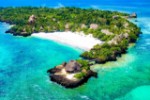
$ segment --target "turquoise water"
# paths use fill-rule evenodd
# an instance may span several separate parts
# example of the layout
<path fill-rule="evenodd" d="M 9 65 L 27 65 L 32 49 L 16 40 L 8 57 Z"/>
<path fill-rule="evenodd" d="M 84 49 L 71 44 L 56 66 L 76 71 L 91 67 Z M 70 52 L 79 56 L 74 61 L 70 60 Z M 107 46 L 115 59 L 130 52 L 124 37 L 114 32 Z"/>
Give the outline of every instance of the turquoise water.
<path fill-rule="evenodd" d="M 146 86 L 140 86 L 133 90 L 120 100 L 150 100 L 150 86 L 144 85 Z"/>
<path fill-rule="evenodd" d="M 52 89 L 56 91 L 58 86 L 55 84 L 49 81 L 49 78 L 46 72 L 47 72 L 48 69 L 60 64 L 64 61 L 69 61 L 67 60 L 79 58 L 79 53 L 80 55 L 81 50 L 74 49 L 54 42 L 52 41 L 43 40 L 36 38 L 31 37 L 27 38 L 20 37 L 16 37 L 4 33 L 7 28 L 8 30 L 8 25 L 3 23 L 0 23 L 0 30 L 1 28 L 0 37 L 0 67 L 0 100 L 6 99 L 7 100 L 23 100 L 28 99 L 33 100 L 31 99 L 38 100 L 36 99 L 41 100 L 41 98 L 36 96 L 42 96 L 52 94 L 56 93 L 50 90 Z M 51 95 L 49 96 L 44 96 L 47 98 L 51 98 Z"/>
<path fill-rule="evenodd" d="M 142 0 L 144 1 L 136 0 L 129 1 L 123 0 L 104 0 L 106 1 L 88 0 L 87 2 L 80 0 L 73 1 L 67 0 L 58 0 L 54 1 L 50 0 L 31 0 L 28 3 L 27 0 L 22 0 L 4 1 L 0 0 L 1 1 L 0 6 L 45 6 L 52 7 L 71 6 L 75 6 L 85 8 L 93 7 L 98 9 L 117 10 L 125 12 L 136 12 L 138 15 L 138 22 L 134 22 L 141 27 L 143 34 L 141 34 L 139 39 L 136 44 L 132 47 L 128 49 L 128 53 L 121 58 L 120 58 L 115 62 L 110 62 L 106 64 L 94 66 L 93 69 L 98 72 L 98 79 L 92 78 L 85 84 L 77 88 L 73 89 L 66 89 L 50 81 L 46 72 L 50 68 L 65 61 L 72 59 L 77 59 L 82 51 L 77 49 L 73 48 L 51 41 L 30 37 L 26 38 L 20 37 L 15 37 L 8 34 L 4 34 L 5 30 L 10 26 L 4 23 L 0 23 L 0 100 L 150 100 L 150 94 L 149 96 L 150 86 L 150 23 L 150 4 L 149 0 Z"/>

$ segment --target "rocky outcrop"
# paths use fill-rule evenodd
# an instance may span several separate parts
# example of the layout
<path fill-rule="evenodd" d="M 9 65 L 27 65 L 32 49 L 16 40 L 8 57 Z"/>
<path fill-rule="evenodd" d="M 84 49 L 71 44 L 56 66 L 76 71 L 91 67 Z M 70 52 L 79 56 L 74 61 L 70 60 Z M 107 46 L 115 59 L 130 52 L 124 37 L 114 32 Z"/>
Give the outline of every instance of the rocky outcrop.
<path fill-rule="evenodd" d="M 47 73 L 49 74 L 50 80 L 59 84 L 67 88 L 74 88 L 79 86 L 87 82 L 89 78 L 93 76 L 93 77 L 97 77 L 97 73 L 90 70 L 86 71 L 86 74 L 83 78 L 79 79 L 74 79 L 76 80 L 72 79 L 69 79 L 65 76 L 67 75 L 59 74 L 62 73 L 62 69 L 65 67 L 63 65 L 67 65 L 65 64 L 67 63 L 63 63 L 62 65 L 58 66 L 57 66 L 53 68 L 48 70 Z"/>
<path fill-rule="evenodd" d="M 9 33 L 14 35 L 15 36 L 21 36 L 26 37 L 32 35 L 28 33 L 24 30 L 20 33 L 18 33 L 15 31 L 11 29 L 8 30 L 4 33 Z"/>
<path fill-rule="evenodd" d="M 10 29 L 5 32 L 5 33 L 9 33 L 14 35 L 15 36 L 21 36 L 26 37 L 32 35 L 26 31 L 26 28 L 22 29 L 23 30 L 18 33 L 15 29 L 14 31 L 13 28 L 10 28 Z M 34 23 L 36 18 L 35 15 L 31 15 L 28 20 L 29 25 L 30 24 L 33 24 Z M 14 24 L 10 21 L 1 21 L 4 22 L 9 23 L 10 24 Z M 33 32 L 35 32 L 34 29 L 35 31 L 35 27 L 32 28 Z"/>

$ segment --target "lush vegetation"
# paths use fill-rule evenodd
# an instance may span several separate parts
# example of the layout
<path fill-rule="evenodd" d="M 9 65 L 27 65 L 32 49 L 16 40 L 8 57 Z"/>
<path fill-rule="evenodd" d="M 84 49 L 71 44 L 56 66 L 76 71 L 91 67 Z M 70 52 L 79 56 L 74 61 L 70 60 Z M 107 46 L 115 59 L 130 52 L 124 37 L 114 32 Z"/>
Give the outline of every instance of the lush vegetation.
<path fill-rule="evenodd" d="M 81 70 L 81 72 L 77 73 L 76 73 L 74 77 L 78 79 L 81 79 L 85 77 L 88 71 L 89 69 L 90 71 L 89 62 L 89 61 L 81 59 L 78 59 L 77 62 L 82 65 Z"/>
<path fill-rule="evenodd" d="M 89 51 L 84 52 L 84 53 L 80 55 L 84 58 L 96 61 L 98 63 L 103 63 L 109 60 L 116 60 L 116 57 L 119 56 L 126 51 L 127 48 L 129 43 L 134 42 L 136 41 L 140 32 L 140 29 L 135 25 L 129 21 L 128 21 L 126 16 L 130 16 L 128 14 L 117 12 L 105 11 L 93 9 L 84 9 L 71 7 L 61 8 L 53 9 L 55 8 L 44 8 L 28 7 L 14 8 L 10 7 L 8 8 L 0 8 L 0 21 L 7 22 L 14 25 L 8 32 L 10 32 L 14 34 L 15 35 L 21 35 L 26 36 L 30 35 L 34 32 L 39 32 L 43 31 L 44 32 L 65 31 L 82 31 L 86 34 L 92 34 L 94 37 L 104 41 L 104 45 L 97 45 L 95 46 Z M 82 61 L 78 61 L 84 66 L 83 69 L 89 69 L 87 64 L 83 59 Z M 29 22 L 31 15 L 34 15 L 34 19 L 33 23 Z M 81 72 L 77 77 L 83 75 Z"/>
<path fill-rule="evenodd" d="M 110 29 L 113 33 L 117 33 L 123 26 L 121 26 L 123 22 L 127 21 L 126 20 L 122 20 L 122 18 L 119 18 L 120 21 L 114 20 L 111 18 L 115 15 L 121 15 L 119 16 L 126 15 L 126 14 L 115 12 L 106 11 L 90 9 L 70 8 L 60 8 L 56 9 L 50 8 L 43 8 L 27 7 L 15 8 L 12 7 L 8 8 L 0 8 L 0 21 L 2 21 L 7 22 L 14 25 L 11 29 L 11 30 L 19 35 L 23 35 L 21 33 L 25 31 L 28 36 L 34 32 L 39 32 L 43 31 L 43 32 L 62 31 L 68 30 L 73 31 L 83 31 L 88 34 L 88 33 L 92 33 L 95 37 L 102 38 L 105 40 L 106 37 L 104 33 L 100 33 L 102 32 L 100 30 L 104 28 L 110 28 Z M 29 23 L 29 18 L 32 14 L 33 15 L 35 16 L 35 20 L 34 23 L 30 24 Z M 99 25 L 99 27 L 95 30 L 91 29 L 90 26 L 92 23 L 95 24 Z M 119 27 L 115 30 L 112 28 L 114 25 L 118 25 Z M 111 35 L 110 39 L 112 37 Z"/>
<path fill-rule="evenodd" d="M 89 61 L 80 59 L 78 59 L 77 62 L 82 65 L 81 70 L 89 70 L 90 69 L 89 66 Z"/>
<path fill-rule="evenodd" d="M 81 79 L 85 77 L 87 75 L 85 73 L 81 72 L 78 73 L 73 76 L 78 79 Z"/>
<path fill-rule="evenodd" d="M 114 44 L 112 43 L 106 42 L 102 45 L 96 45 L 89 51 L 87 51 L 81 54 L 81 56 L 87 59 L 93 60 L 97 62 L 98 63 L 105 63 L 107 61 L 112 61 L 117 60 L 115 59 L 123 53 L 125 53 L 129 44 L 129 43 L 133 43 L 136 42 L 137 39 L 140 32 L 140 29 L 136 27 L 132 27 L 130 28 L 134 28 L 130 33 L 129 31 L 128 36 L 127 38 L 123 37 L 121 38 L 120 36 L 122 36 L 122 34 L 118 37 L 118 35 L 114 36 L 117 37 L 112 40 L 118 43 Z"/>

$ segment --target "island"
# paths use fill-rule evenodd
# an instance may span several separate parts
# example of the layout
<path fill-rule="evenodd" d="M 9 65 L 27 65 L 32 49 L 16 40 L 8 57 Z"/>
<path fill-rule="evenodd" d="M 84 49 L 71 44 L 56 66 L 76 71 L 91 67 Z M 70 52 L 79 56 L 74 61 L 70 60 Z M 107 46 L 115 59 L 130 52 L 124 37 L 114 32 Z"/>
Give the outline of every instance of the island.
<path fill-rule="evenodd" d="M 57 32 L 69 32 L 66 34 L 61 34 L 64 38 L 68 36 L 70 32 L 77 32 L 84 37 L 88 36 L 87 41 L 84 40 L 84 45 L 90 45 L 90 48 L 84 49 L 84 52 L 79 56 L 83 59 L 78 59 L 72 60 L 72 59 L 68 62 L 64 62 L 64 63 L 53 68 L 48 70 L 49 76 L 51 80 L 58 83 L 67 88 L 74 88 L 86 82 L 89 78 L 93 76 L 97 77 L 97 74 L 90 69 L 91 65 L 98 63 L 98 64 L 105 63 L 108 61 L 114 61 L 124 53 L 125 53 L 130 43 L 134 43 L 137 41 L 138 37 L 141 32 L 139 27 L 130 21 L 129 19 L 133 18 L 137 18 L 137 14 L 135 13 L 130 14 L 113 11 L 107 11 L 95 9 L 87 9 L 72 7 L 53 8 L 39 7 L 9 7 L 5 8 L 0 8 L 0 21 L 8 23 L 13 26 L 5 32 L 12 34 L 16 36 L 28 36 L 40 33 L 41 32 L 49 34 Z M 92 41 L 93 43 L 93 38 L 98 40 L 91 45 L 88 41 Z M 78 39 L 76 40 L 73 38 L 76 42 Z M 59 38 L 57 39 L 54 40 L 59 40 Z"/>
<path fill-rule="evenodd" d="M 92 70 L 89 69 L 89 65 L 90 66 L 88 62 L 87 61 L 77 60 L 78 61 L 74 60 L 71 60 L 71 61 L 67 63 L 65 62 L 62 64 L 58 66 L 57 66 L 54 68 L 47 71 L 48 72 L 50 77 L 51 77 L 51 80 L 60 84 L 66 87 L 67 88 L 74 88 L 81 85 L 86 82 L 87 82 L 88 79 L 93 76 L 93 77 L 97 77 L 97 73 L 92 71 Z"/>

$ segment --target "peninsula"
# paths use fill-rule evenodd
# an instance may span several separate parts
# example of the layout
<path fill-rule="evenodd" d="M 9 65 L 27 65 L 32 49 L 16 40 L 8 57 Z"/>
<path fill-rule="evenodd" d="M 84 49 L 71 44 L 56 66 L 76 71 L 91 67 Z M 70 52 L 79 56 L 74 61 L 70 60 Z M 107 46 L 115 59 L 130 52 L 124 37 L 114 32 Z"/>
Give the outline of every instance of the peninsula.
<path fill-rule="evenodd" d="M 84 59 L 71 60 L 55 67 L 47 71 L 49 74 L 51 80 L 60 84 L 68 88 L 73 88 L 78 86 L 82 84 L 88 80 L 92 76 L 97 76 L 95 72 L 90 69 L 90 66 L 96 63 L 104 63 L 108 61 L 114 61 L 119 55 L 120 57 L 122 53 L 126 53 L 129 43 L 135 43 L 140 33 L 140 28 L 128 20 L 130 18 L 135 18 L 137 17 L 136 13 L 130 14 L 113 11 L 106 11 L 94 9 L 85 9 L 70 7 L 57 8 L 29 7 L 20 7 L 16 8 L 10 7 L 5 8 L 0 8 L 0 21 L 10 23 L 8 24 L 14 25 L 10 29 L 5 32 L 10 33 L 14 35 L 24 36 L 28 36 L 32 35 L 33 36 L 45 38 L 60 42 L 80 48 L 85 51 L 80 56 Z"/>

